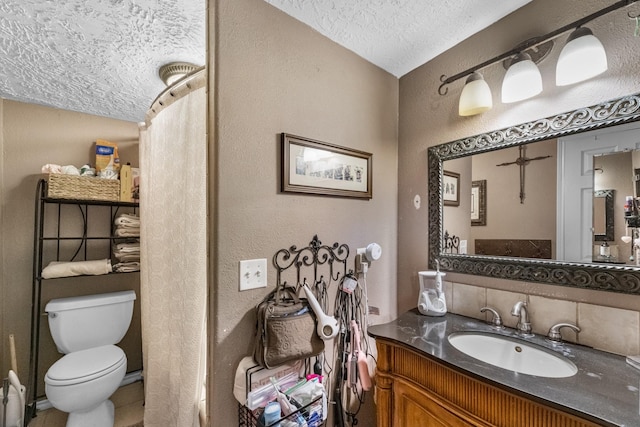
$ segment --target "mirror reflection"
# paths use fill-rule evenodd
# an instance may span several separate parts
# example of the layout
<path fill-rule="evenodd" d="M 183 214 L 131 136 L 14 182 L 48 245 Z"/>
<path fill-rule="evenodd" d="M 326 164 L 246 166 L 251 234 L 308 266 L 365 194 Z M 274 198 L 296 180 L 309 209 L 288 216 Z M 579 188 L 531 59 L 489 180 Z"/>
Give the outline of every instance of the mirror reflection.
<path fill-rule="evenodd" d="M 640 124 L 633 123 L 481 153 L 442 162 L 444 175 L 459 174 L 460 205 L 443 204 L 443 235 L 450 239 L 459 239 L 457 254 L 531 258 L 588 263 L 604 263 L 640 265 L 640 234 L 638 178 L 640 170 Z M 630 208 L 625 209 L 626 197 L 631 197 Z"/>
<path fill-rule="evenodd" d="M 615 221 L 614 212 L 614 198 L 615 192 L 614 188 L 609 190 L 594 190 L 593 199 L 593 225 L 594 241 L 614 241 L 614 225 Z M 594 167 L 594 174 L 598 173 L 598 168 Z"/>
<path fill-rule="evenodd" d="M 594 239 L 593 244 L 593 261 L 618 264 L 640 265 L 640 240 L 638 240 L 638 202 L 638 173 L 640 173 L 640 154 L 638 150 L 629 149 L 625 151 L 594 156 L 593 161 L 593 187 L 594 191 L 593 208 Z"/>

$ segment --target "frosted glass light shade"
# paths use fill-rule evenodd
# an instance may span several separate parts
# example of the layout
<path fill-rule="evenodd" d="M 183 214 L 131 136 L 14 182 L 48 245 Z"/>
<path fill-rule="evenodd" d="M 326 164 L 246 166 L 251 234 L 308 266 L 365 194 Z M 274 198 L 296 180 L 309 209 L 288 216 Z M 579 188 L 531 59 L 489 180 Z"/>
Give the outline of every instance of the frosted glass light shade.
<path fill-rule="evenodd" d="M 593 34 L 591 30 L 585 27 L 580 27 L 571 33 L 567 40 L 566 44 L 560 53 L 556 68 L 556 85 L 563 86 L 580 82 L 596 76 L 602 73 L 608 69 L 606 53 L 603 45 Z"/>
<path fill-rule="evenodd" d="M 521 53 L 516 56 L 505 75 L 502 86 L 502 103 L 511 103 L 516 102 L 530 98 L 542 92 L 542 80 L 540 72 L 538 68 L 529 55 L 525 53 Z"/>
<path fill-rule="evenodd" d="M 493 105 L 491 91 L 488 85 L 480 73 L 474 72 L 468 78 L 460 96 L 459 103 L 459 116 L 470 116 L 482 113 L 491 109 Z"/>

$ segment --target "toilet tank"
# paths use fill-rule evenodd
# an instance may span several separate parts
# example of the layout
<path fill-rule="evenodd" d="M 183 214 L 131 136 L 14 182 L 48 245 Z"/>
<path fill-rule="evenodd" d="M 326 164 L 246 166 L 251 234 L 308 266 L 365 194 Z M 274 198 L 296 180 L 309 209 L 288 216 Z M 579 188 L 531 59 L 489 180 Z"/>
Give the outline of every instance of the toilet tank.
<path fill-rule="evenodd" d="M 128 329 L 132 318 L 134 301 L 137 297 L 133 290 L 117 292 L 65 298 L 53 299 L 45 306 L 45 310 L 48 314 L 48 321 L 51 334 L 59 352 L 65 354 L 77 351 L 109 344 L 116 344 L 121 341 Z"/>

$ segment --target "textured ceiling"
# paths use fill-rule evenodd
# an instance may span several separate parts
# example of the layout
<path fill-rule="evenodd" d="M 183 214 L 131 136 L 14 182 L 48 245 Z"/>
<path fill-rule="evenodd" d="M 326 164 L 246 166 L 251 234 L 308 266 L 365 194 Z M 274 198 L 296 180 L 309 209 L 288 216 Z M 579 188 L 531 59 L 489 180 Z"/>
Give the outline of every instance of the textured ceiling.
<path fill-rule="evenodd" d="M 132 121 L 143 121 L 147 110 L 155 98 L 165 87 L 158 75 L 158 68 L 167 62 L 182 61 L 205 65 L 205 0 L 0 0 L 0 97 L 15 100 Z"/>
<path fill-rule="evenodd" d="M 399 77 L 432 59 L 436 56 L 531 1 L 525 0 L 347 0 L 264 0 L 308 25 L 372 63 Z"/>
<path fill-rule="evenodd" d="M 204 66 L 206 47 L 205 33 L 206 0 L 0 0 L 0 98 L 9 99 L 131 121 L 142 121 L 153 100 L 165 89 L 158 76 L 158 68 L 167 62 L 182 61 Z M 530 1 L 525 0 L 264 0 L 366 59 L 398 77 L 421 65 L 476 32 Z"/>

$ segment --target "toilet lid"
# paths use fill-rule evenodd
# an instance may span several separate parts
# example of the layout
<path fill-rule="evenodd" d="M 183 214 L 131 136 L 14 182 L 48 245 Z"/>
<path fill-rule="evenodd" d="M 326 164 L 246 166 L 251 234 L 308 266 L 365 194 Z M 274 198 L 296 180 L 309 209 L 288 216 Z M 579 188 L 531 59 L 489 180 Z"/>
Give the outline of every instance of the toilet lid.
<path fill-rule="evenodd" d="M 45 379 L 46 384 L 59 386 L 76 384 L 92 380 L 96 378 L 101 377 L 113 371 L 126 363 L 126 357 L 124 351 L 115 345 L 107 345 L 99 347 L 93 348 L 70 353 L 64 356 L 52 365 L 47 372 Z"/>

